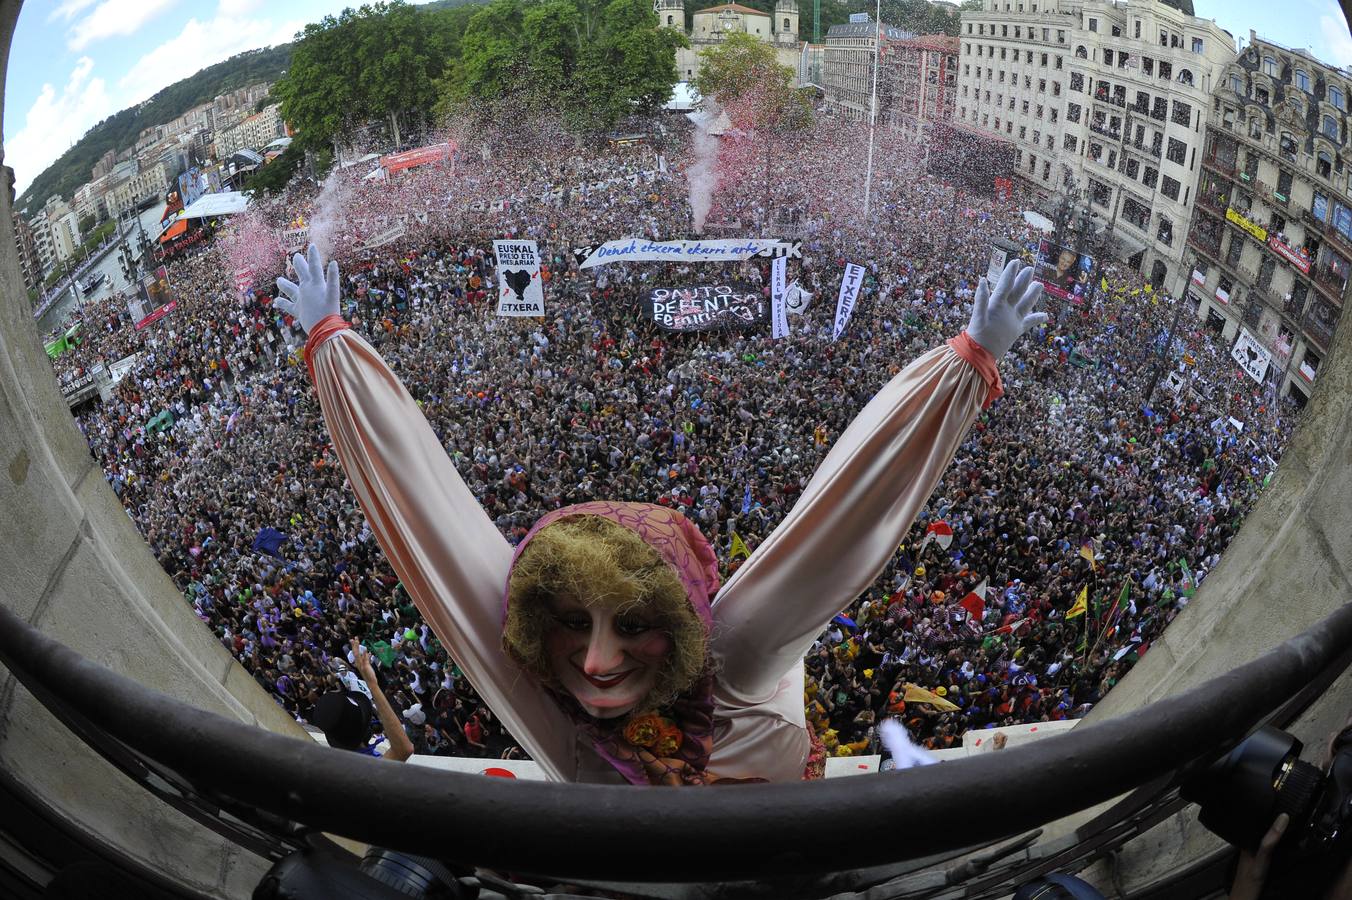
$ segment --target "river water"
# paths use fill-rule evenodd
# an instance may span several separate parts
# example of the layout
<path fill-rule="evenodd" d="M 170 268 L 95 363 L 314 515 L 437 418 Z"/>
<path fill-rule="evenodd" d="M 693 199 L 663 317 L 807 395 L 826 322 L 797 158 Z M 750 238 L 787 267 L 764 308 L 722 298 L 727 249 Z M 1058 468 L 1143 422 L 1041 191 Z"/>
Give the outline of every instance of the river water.
<path fill-rule="evenodd" d="M 129 285 L 120 268 L 118 251 L 115 246 L 107 255 L 88 271 L 81 275 L 78 281 L 83 283 L 101 273 L 108 277 L 91 293 L 86 295 L 80 293 L 78 286 L 72 286 L 37 321 L 36 325 L 39 335 L 45 339 L 48 334 L 66 321 L 79 303 L 101 300 L 119 291 L 128 292 Z M 164 208 L 162 204 L 157 204 L 139 214 L 140 226 L 152 241 L 159 232 L 159 222 Z M 136 236 L 136 226 L 134 222 L 123 226 L 125 235 L 129 228 L 131 235 Z"/>

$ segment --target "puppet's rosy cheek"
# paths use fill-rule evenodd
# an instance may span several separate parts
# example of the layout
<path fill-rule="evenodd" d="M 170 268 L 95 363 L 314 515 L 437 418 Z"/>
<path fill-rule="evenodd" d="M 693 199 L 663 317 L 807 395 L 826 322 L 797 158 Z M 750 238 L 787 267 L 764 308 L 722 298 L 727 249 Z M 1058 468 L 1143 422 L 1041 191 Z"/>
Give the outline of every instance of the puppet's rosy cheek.
<path fill-rule="evenodd" d="M 635 648 L 635 654 L 648 660 L 656 661 L 665 657 L 670 651 L 672 647 L 671 638 L 665 634 L 658 633 L 644 638 Z"/>

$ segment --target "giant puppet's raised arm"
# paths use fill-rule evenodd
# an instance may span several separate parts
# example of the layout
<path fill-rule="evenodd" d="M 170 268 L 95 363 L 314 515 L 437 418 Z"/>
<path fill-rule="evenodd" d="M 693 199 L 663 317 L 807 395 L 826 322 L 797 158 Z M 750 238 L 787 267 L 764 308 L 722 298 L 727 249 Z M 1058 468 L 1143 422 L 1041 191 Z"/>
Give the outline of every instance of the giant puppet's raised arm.
<path fill-rule="evenodd" d="M 484 699 L 535 760 L 556 780 L 573 778 L 571 737 L 574 730 L 558 706 L 508 659 L 501 648 L 502 606 L 513 551 L 464 483 L 426 419 L 403 385 L 371 346 L 338 316 L 338 270 L 334 262 L 325 270 L 313 245 L 308 260 L 298 254 L 293 261 L 301 283 L 279 280 L 279 288 L 295 302 L 277 302 L 298 318 L 309 335 L 305 358 L 313 378 L 328 431 L 349 482 L 386 557 L 432 629 Z"/>
<path fill-rule="evenodd" d="M 1045 314 L 1032 312 L 1042 287 L 1031 283 L 1032 270 L 1013 260 L 1005 269 L 993 293 L 982 279 L 967 332 L 913 362 L 879 391 L 835 444 L 788 516 L 729 580 L 714 602 L 714 656 L 719 669 L 719 689 L 750 705 L 773 695 L 781 678 L 799 663 L 825 625 L 878 577 L 939 480 L 981 409 L 1002 393 L 996 363 L 1024 330 L 1046 319 Z"/>

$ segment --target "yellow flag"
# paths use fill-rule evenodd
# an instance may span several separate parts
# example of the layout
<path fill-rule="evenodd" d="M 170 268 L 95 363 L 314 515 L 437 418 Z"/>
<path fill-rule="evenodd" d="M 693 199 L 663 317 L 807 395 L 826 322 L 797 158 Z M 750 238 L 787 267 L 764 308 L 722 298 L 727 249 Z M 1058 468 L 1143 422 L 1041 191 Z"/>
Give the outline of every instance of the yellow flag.
<path fill-rule="evenodd" d="M 735 531 L 731 533 L 731 546 L 729 558 L 734 559 L 740 556 L 744 558 L 749 558 L 750 552 L 741 537 Z"/>
<path fill-rule="evenodd" d="M 1087 585 L 1082 587 L 1080 593 L 1075 602 L 1067 612 L 1065 618 L 1069 620 L 1079 616 L 1084 615 L 1087 611 L 1087 603 L 1088 599 L 1087 590 Z"/>
<path fill-rule="evenodd" d="M 940 711 L 957 711 L 959 707 L 930 691 L 908 683 L 903 696 L 904 702 L 910 702 L 930 704 Z"/>
<path fill-rule="evenodd" d="M 1107 292 L 1109 291 L 1109 286 L 1106 277 L 1102 277 L 1100 286 L 1102 291 Z"/>

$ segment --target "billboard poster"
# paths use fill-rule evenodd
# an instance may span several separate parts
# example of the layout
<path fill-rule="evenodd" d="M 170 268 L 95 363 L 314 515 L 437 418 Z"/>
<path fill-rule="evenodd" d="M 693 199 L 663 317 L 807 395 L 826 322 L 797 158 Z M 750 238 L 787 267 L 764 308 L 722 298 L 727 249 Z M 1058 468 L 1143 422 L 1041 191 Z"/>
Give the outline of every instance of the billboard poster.
<path fill-rule="evenodd" d="M 1083 303 L 1091 288 L 1094 270 L 1094 259 L 1087 254 L 1077 254 L 1073 248 L 1056 244 L 1047 239 L 1039 240 L 1035 277 L 1051 295 L 1077 303 Z"/>
<path fill-rule="evenodd" d="M 664 287 L 653 289 L 646 298 L 645 313 L 658 326 L 669 331 L 683 332 L 725 329 L 745 330 L 765 321 L 769 312 L 764 296 L 756 289 L 740 283 L 722 283 L 675 288 Z"/>
<path fill-rule="evenodd" d="M 1196 269 L 1193 269 L 1191 275 L 1191 282 L 1200 287 L 1205 287 L 1206 279 L 1206 275 Z"/>

